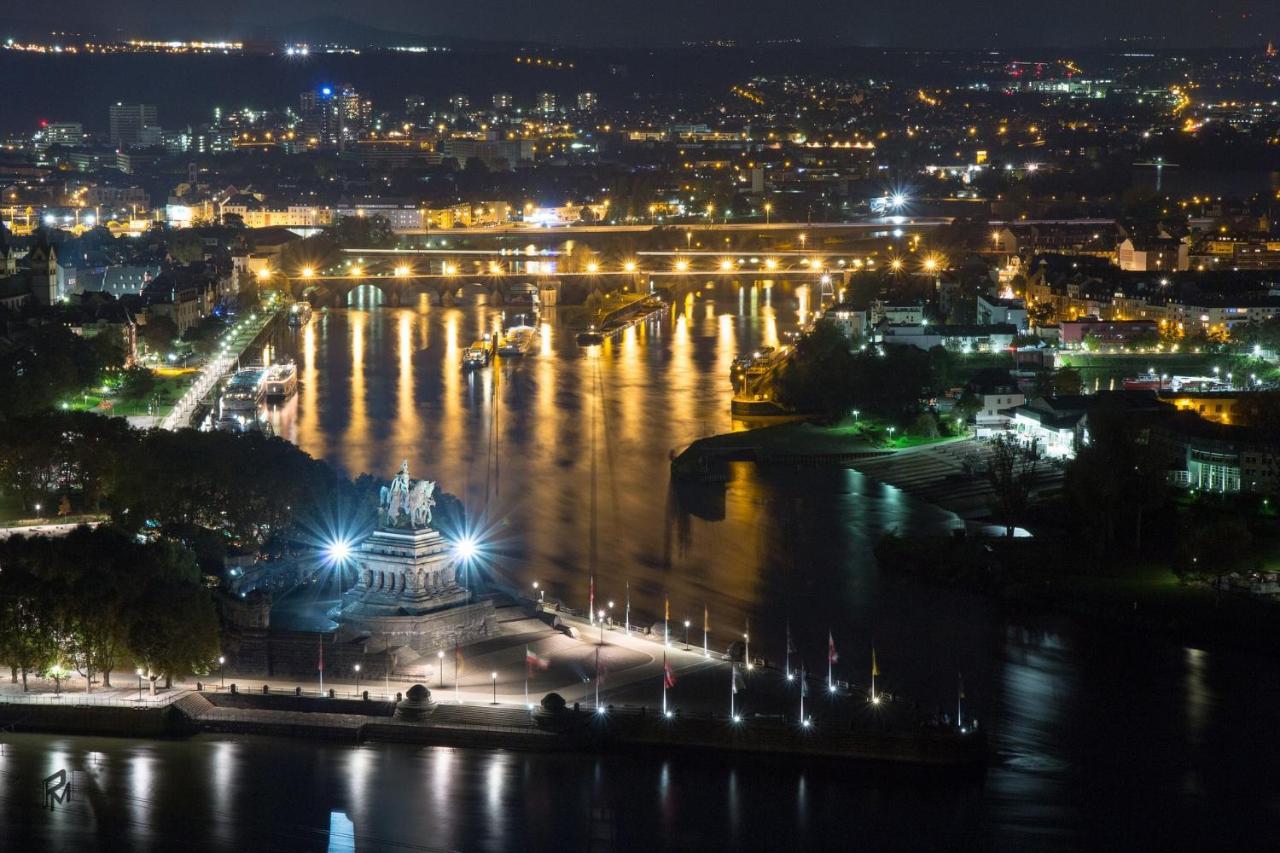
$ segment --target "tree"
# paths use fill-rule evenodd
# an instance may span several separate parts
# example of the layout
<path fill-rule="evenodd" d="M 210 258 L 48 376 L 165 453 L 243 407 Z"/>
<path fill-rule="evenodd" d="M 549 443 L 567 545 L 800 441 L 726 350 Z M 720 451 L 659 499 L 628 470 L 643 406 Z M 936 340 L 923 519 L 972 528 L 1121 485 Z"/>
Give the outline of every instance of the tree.
<path fill-rule="evenodd" d="M 179 334 L 175 323 L 171 318 L 164 316 L 148 317 L 147 322 L 138 328 L 139 334 L 147 346 L 152 350 L 158 352 L 169 349 Z"/>
<path fill-rule="evenodd" d="M 1012 537 L 1016 526 L 1028 507 L 1035 481 L 1038 455 L 1033 446 L 1024 446 L 1012 437 L 999 437 L 993 443 L 993 452 L 989 463 L 988 478 L 993 489 L 996 515 L 1005 528 L 1007 537 Z"/>
<path fill-rule="evenodd" d="M 204 238 L 196 229 L 185 229 L 180 231 L 170 231 L 166 238 L 166 246 L 168 255 L 174 260 L 183 264 L 188 264 L 203 260 L 204 256 Z"/>
<path fill-rule="evenodd" d="M 1050 381 L 1050 388 L 1052 396 L 1057 397 L 1078 395 L 1082 393 L 1083 385 L 1081 374 L 1077 369 L 1070 367 L 1063 367 L 1054 372 Z"/>
<path fill-rule="evenodd" d="M 136 366 L 126 369 L 120 387 L 120 394 L 124 399 L 135 401 L 145 399 L 153 393 L 157 385 L 157 380 L 154 371 L 140 366 Z"/>
<path fill-rule="evenodd" d="M 38 561 L 47 558 L 47 541 L 34 542 L 21 536 L 14 536 L 0 542 L 0 620 L 0 657 L 14 668 L 15 674 L 20 673 L 24 693 L 28 688 L 28 675 L 43 671 L 55 661 L 58 651 L 57 627 L 48 588 L 38 580 L 33 570 Z"/>
<path fill-rule="evenodd" d="M 1095 544 L 1102 556 L 1116 553 L 1117 529 L 1129 529 L 1133 534 L 1127 544 L 1135 553 L 1141 551 L 1146 514 L 1164 504 L 1168 488 L 1167 481 L 1170 458 L 1164 447 L 1153 440 L 1147 426 L 1122 409 L 1099 403 L 1089 412 L 1087 421 L 1089 440 L 1079 451 L 1066 472 L 1065 487 L 1074 504 L 1076 517 L 1086 540 Z"/>
<path fill-rule="evenodd" d="M 200 585 L 200 573 L 192 553 L 175 543 L 162 540 L 143 547 L 133 573 L 137 592 L 129 601 L 127 615 L 127 645 L 146 670 L 151 692 L 154 696 L 156 676 L 163 675 L 168 679 L 194 672 L 203 672 L 218 653 L 218 626 L 211 599 Z"/>

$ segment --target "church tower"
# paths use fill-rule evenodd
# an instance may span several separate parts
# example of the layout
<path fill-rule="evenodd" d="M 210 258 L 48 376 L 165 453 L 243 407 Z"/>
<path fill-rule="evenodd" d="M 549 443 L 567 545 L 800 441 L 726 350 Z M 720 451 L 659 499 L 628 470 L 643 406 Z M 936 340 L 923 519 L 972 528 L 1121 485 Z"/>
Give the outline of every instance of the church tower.
<path fill-rule="evenodd" d="M 27 255 L 28 274 L 32 296 L 40 305 L 53 305 L 57 300 L 57 268 L 56 251 L 42 232 L 40 237 Z"/>

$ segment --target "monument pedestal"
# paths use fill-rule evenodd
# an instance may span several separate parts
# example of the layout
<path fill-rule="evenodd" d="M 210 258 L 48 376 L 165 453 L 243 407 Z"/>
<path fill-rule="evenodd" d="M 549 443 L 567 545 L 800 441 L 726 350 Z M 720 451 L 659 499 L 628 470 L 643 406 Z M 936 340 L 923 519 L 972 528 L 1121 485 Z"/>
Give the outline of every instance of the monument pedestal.
<path fill-rule="evenodd" d="M 345 635 L 366 635 L 385 649 L 410 648 L 419 655 L 495 636 L 499 630 L 492 601 L 470 602 L 470 593 L 457 583 L 457 565 L 443 536 L 432 527 L 377 529 L 356 551 L 357 584 L 344 595 L 336 617 Z"/>

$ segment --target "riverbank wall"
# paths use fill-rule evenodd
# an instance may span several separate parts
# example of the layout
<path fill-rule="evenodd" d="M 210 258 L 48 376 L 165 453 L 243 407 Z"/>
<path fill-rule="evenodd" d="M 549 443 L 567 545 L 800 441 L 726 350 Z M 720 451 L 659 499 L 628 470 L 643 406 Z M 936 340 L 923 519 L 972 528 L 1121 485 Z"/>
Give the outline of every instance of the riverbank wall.
<path fill-rule="evenodd" d="M 434 705 L 420 720 L 397 719 L 393 702 L 296 695 L 187 691 L 165 706 L 115 707 L 11 703 L 0 706 L 0 727 L 12 730 L 134 737 L 176 737 L 202 732 L 312 738 L 353 742 L 378 741 L 451 747 L 585 753 L 699 752 L 709 754 L 756 754 L 778 758 L 973 770 L 984 766 L 987 755 L 984 733 L 925 727 L 896 729 L 890 726 L 851 729 L 819 723 L 805 726 L 780 717 L 727 717 L 662 714 L 646 708 L 562 709 L 552 713 L 520 707 L 442 704 Z"/>

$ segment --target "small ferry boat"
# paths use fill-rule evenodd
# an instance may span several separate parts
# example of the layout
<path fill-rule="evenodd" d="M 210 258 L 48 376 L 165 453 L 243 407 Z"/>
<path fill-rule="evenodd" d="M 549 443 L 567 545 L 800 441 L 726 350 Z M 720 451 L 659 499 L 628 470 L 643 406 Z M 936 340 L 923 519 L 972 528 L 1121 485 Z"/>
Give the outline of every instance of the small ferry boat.
<path fill-rule="evenodd" d="M 264 380 L 266 400 L 274 402 L 283 401 L 294 395 L 298 387 L 297 369 L 294 361 L 290 361 L 272 365 L 266 372 Z"/>
<path fill-rule="evenodd" d="M 593 325 L 589 329 L 578 333 L 576 337 L 576 341 L 579 346 L 589 346 L 601 344 L 605 341 L 605 334 Z"/>
<path fill-rule="evenodd" d="M 536 329 L 531 326 L 514 326 L 506 330 L 497 345 L 497 353 L 506 356 L 523 356 L 532 351 L 536 341 Z"/>
<path fill-rule="evenodd" d="M 288 317 L 288 325 L 292 327 L 300 327 L 309 322 L 313 315 L 313 309 L 308 301 L 297 302 L 290 306 Z"/>
<path fill-rule="evenodd" d="M 475 341 L 462 352 L 462 368 L 467 369 L 476 369 L 489 365 L 493 355 L 493 344 L 487 335 L 484 339 Z"/>

